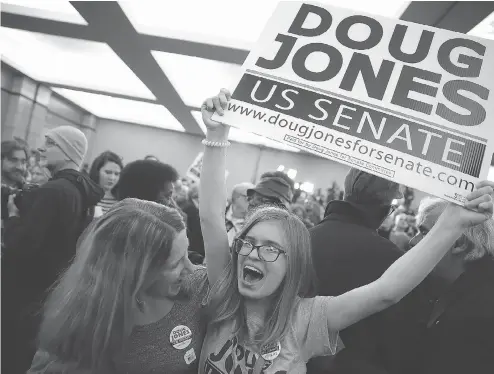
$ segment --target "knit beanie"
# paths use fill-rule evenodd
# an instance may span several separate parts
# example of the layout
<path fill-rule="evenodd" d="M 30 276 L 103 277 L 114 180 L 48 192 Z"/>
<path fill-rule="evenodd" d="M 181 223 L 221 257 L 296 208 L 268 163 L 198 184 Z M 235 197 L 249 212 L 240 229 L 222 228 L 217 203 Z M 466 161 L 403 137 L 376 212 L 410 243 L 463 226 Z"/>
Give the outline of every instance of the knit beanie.
<path fill-rule="evenodd" d="M 62 126 L 53 129 L 47 132 L 46 137 L 52 140 L 62 151 L 65 155 L 79 167 L 81 167 L 88 148 L 87 140 L 82 131 L 70 126 Z"/>
<path fill-rule="evenodd" d="M 360 170 L 352 167 L 346 176 L 344 184 L 345 194 L 344 199 L 355 203 L 364 204 L 391 205 L 393 199 L 400 199 L 404 197 L 400 189 L 400 185 L 396 183 Z"/>

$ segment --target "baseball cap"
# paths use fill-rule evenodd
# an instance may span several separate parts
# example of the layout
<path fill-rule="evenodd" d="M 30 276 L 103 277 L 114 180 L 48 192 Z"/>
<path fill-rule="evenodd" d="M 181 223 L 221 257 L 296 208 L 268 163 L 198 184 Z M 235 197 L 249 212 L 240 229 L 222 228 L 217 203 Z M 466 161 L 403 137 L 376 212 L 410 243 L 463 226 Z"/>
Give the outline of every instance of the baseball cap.
<path fill-rule="evenodd" d="M 388 180 L 360 170 L 353 167 L 347 174 L 344 184 L 345 194 L 344 200 L 362 204 L 391 205 L 393 199 L 399 199 L 403 198 L 403 194 L 400 189 L 400 185 L 394 182 Z"/>
<path fill-rule="evenodd" d="M 266 178 L 262 180 L 253 188 L 247 190 L 247 194 L 250 198 L 254 192 L 256 192 L 264 197 L 275 198 L 283 202 L 291 203 L 290 198 L 291 189 L 288 183 L 281 178 L 275 177 L 273 178 Z"/>

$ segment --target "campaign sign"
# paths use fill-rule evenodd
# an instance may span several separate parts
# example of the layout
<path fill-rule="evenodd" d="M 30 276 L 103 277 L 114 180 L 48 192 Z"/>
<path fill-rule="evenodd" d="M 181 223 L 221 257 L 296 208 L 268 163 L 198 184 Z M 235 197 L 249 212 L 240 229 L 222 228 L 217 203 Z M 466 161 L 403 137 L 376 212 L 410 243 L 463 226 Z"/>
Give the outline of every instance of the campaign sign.
<path fill-rule="evenodd" d="M 186 173 L 186 176 L 191 180 L 195 182 L 199 182 L 201 173 L 203 158 L 203 152 L 200 152 L 196 157 L 195 159 L 188 169 Z"/>
<path fill-rule="evenodd" d="M 299 148 L 323 157 L 346 164 L 460 204 L 478 181 L 486 178 L 494 149 L 494 54 L 493 41 L 394 19 L 385 18 L 321 4 L 284 1 L 280 3 L 244 64 L 242 73 L 231 87 L 232 97 L 224 116 L 214 115 L 213 119 Z"/>

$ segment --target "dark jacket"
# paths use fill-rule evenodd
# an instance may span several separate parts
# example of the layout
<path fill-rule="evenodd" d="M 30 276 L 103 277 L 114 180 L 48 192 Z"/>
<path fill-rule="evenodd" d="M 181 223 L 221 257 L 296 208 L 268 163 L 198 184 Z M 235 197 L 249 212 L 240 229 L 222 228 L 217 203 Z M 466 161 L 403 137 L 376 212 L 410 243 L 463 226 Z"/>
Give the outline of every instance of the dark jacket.
<path fill-rule="evenodd" d="M 62 170 L 56 174 L 46 183 L 40 187 L 31 191 L 24 197 L 19 208 L 21 217 L 12 217 L 5 221 L 5 252 L 2 260 L 3 266 L 11 277 L 9 283 L 15 279 L 15 288 L 25 293 L 26 301 L 31 298 L 35 301 L 39 301 L 38 297 L 56 280 L 58 276 L 69 264 L 75 253 L 78 238 L 90 219 L 88 215 L 104 195 L 104 191 L 87 176 L 75 170 Z"/>
<path fill-rule="evenodd" d="M 492 256 L 469 264 L 464 273 L 437 298 L 422 315 L 419 327 L 421 334 L 419 344 L 415 344 L 417 355 L 412 361 L 417 364 L 412 373 L 423 374 L 435 374 L 439 373 L 458 374 L 470 373 L 475 374 L 489 374 L 494 373 L 494 260 Z"/>
<path fill-rule="evenodd" d="M 199 211 L 192 201 L 189 201 L 187 205 L 185 206 L 184 211 L 187 216 L 187 234 L 189 241 L 189 246 L 188 251 L 200 254 L 204 258 L 205 254 L 204 243 L 202 235 L 202 231 L 200 221 Z"/>
<path fill-rule="evenodd" d="M 363 206 L 345 201 L 333 201 L 328 204 L 325 218 L 316 226 L 310 230 L 314 263 L 318 279 L 318 295 L 337 296 L 377 280 L 391 264 L 401 256 L 402 252 L 390 241 L 378 235 L 377 230 L 383 219 L 383 209 L 370 206 Z M 308 374 L 328 373 L 363 373 L 367 374 L 396 372 L 393 368 L 400 365 L 397 344 L 401 338 L 399 326 L 405 326 L 402 314 L 397 312 L 398 305 L 359 322 L 341 332 L 341 337 L 346 348 L 336 356 L 331 364 L 328 359 L 321 358 L 309 361 Z"/>

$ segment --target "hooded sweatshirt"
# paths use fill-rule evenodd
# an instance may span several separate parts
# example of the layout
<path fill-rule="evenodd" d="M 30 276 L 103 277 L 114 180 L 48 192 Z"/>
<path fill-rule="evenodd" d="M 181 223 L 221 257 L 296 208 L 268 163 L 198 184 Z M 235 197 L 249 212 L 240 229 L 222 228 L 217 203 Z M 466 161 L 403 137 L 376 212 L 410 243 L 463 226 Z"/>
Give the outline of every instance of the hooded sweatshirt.
<path fill-rule="evenodd" d="M 23 197 L 19 207 L 20 217 L 11 217 L 5 221 L 5 247 L 2 260 L 4 286 L 8 289 L 12 285 L 15 293 L 24 292 L 22 298 L 28 303 L 41 301 L 47 288 L 55 282 L 59 275 L 70 263 L 75 254 L 77 240 L 89 221 L 92 219 L 91 212 L 104 195 L 103 189 L 95 183 L 87 176 L 75 170 L 62 170 L 54 175 L 49 181 L 40 187 L 29 192 Z"/>

